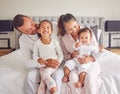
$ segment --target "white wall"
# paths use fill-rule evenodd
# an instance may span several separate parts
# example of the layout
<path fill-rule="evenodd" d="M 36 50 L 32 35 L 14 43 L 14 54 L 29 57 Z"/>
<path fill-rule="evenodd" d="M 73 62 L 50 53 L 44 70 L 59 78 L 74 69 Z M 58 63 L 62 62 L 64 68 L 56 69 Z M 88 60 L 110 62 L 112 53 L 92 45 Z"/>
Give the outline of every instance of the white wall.
<path fill-rule="evenodd" d="M 17 14 L 24 14 L 30 16 L 60 16 L 61 14 L 70 13 L 71 13 L 76 16 L 97 16 L 104 17 L 107 21 L 107 19 L 112 20 L 120 20 L 120 11 L 119 13 L 120 5 L 120 0 L 0 0 L 0 20 L 3 19 L 13 19 L 13 17 Z M 15 47 L 15 37 L 13 37 L 14 32 L 10 34 L 7 34 L 11 40 L 11 46 L 14 47 Z M 6 36 L 8 36 L 7 35 L 3 35 Z"/>
<path fill-rule="evenodd" d="M 44 16 L 48 15 L 52 16 L 53 15 L 60 15 L 68 12 L 72 13 L 77 16 L 77 15 L 84 16 L 101 16 L 106 18 L 107 19 L 120 19 L 120 11 L 119 13 L 120 5 L 120 0 L 0 0 L 0 19 L 12 19 L 15 15 L 19 13 L 28 15 L 32 16 L 37 15 L 35 16 L 40 15 Z"/>

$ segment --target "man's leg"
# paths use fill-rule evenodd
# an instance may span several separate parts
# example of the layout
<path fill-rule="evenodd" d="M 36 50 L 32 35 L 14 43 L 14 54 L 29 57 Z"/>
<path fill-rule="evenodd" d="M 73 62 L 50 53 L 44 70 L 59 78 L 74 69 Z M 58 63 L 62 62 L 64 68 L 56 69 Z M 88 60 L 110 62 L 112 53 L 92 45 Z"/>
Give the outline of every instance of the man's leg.
<path fill-rule="evenodd" d="M 39 70 L 36 68 L 31 69 L 29 70 L 27 75 L 26 76 L 25 81 L 24 85 L 25 83 L 25 89 L 24 87 L 25 94 L 37 94 L 37 90 L 40 83 L 40 77 Z"/>

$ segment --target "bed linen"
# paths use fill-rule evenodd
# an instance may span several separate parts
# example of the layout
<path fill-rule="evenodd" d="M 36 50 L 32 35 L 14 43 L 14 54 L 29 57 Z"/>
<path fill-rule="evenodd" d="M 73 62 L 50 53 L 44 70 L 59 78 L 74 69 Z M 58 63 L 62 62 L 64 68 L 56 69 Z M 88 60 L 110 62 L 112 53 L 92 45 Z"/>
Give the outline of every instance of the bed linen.
<path fill-rule="evenodd" d="M 25 66 L 25 60 L 23 60 L 23 56 L 20 51 L 21 50 L 17 50 L 7 55 L 0 57 L 0 94 L 24 94 L 24 81 L 27 71 L 26 67 Z M 103 55 L 99 60 L 102 72 L 101 76 L 102 78 L 102 82 L 100 90 L 100 94 L 120 94 L 120 89 L 119 91 L 120 85 L 120 56 L 109 51 L 105 50 Z"/>
<path fill-rule="evenodd" d="M 23 54 L 22 54 L 20 49 L 19 49 L 7 55 L 1 56 L 0 59 L 0 94 L 24 94 L 24 80 L 26 76 L 27 72 L 28 70 L 29 72 L 29 67 L 25 65 L 31 60 L 29 60 L 25 59 Z M 104 51 L 102 57 L 100 57 L 98 61 L 100 64 L 100 66 L 102 71 L 101 75 L 102 81 L 101 79 L 102 83 L 100 86 L 100 94 L 120 94 L 120 56 L 109 51 L 105 50 Z M 99 17 L 95 18 L 97 17 L 90 18 L 92 17 L 83 17 L 82 20 L 78 18 L 80 22 L 81 24 L 81 22 L 87 25 L 92 25 L 99 24 L 99 27 L 102 31 L 104 24 L 103 19 L 99 18 L 102 20 L 98 20 Z M 33 17 L 33 19 L 37 22 L 38 22 L 44 18 L 42 17 Z M 57 21 L 56 17 L 53 17 L 52 19 L 50 17 L 47 17 L 47 19 L 51 19 L 52 21 Z M 98 41 L 100 42 L 98 43 L 102 43 L 103 39 L 102 39 Z M 60 93 L 63 94 L 67 94 L 64 92 Z M 95 23 L 94 23 L 93 19 L 95 19 Z M 71 94 L 70 90 L 69 93 L 70 94 Z M 46 20 L 46 17 L 44 17 L 45 18 Z M 90 20 L 91 18 L 92 20 Z M 79 94 L 78 92 L 77 94 Z M 86 20 L 87 19 L 89 20 Z M 32 63 L 32 60 L 31 61 Z"/>

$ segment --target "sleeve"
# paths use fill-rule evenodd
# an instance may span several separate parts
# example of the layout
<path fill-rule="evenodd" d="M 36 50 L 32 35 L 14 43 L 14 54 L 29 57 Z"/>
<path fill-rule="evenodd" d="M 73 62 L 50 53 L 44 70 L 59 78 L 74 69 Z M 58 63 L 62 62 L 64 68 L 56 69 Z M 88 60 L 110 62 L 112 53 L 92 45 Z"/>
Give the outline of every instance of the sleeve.
<path fill-rule="evenodd" d="M 20 49 L 25 58 L 32 59 L 32 48 L 30 43 L 28 39 L 23 35 L 21 35 L 19 39 L 19 43 Z"/>
<path fill-rule="evenodd" d="M 95 46 L 96 47 L 92 47 L 93 49 L 91 53 L 95 60 L 97 60 L 102 54 L 102 52 L 99 52 L 99 48 Z"/>
<path fill-rule="evenodd" d="M 74 50 L 77 50 L 75 51 L 79 50 L 79 47 L 75 47 L 75 46 L 78 41 L 74 43 L 73 46 Z"/>
<path fill-rule="evenodd" d="M 70 53 L 68 52 L 63 40 L 61 39 L 63 38 L 60 38 L 60 42 L 63 53 L 64 57 L 64 60 L 70 59 Z"/>
<path fill-rule="evenodd" d="M 59 45 L 58 41 L 55 41 L 56 46 L 56 50 L 58 57 L 58 61 L 61 63 L 63 60 L 63 54 L 60 44 Z"/>
<path fill-rule="evenodd" d="M 33 52 L 31 48 L 31 44 L 29 43 L 29 39 L 28 41 L 24 36 L 21 35 L 20 39 L 19 37 L 19 41 L 20 51 L 22 56 L 25 62 L 25 66 L 27 69 L 32 68 L 40 67 L 39 66 L 39 64 L 32 59 L 32 56 Z"/>
<path fill-rule="evenodd" d="M 39 49 L 37 41 L 34 43 L 33 54 L 33 60 L 37 62 L 38 62 L 39 56 Z"/>

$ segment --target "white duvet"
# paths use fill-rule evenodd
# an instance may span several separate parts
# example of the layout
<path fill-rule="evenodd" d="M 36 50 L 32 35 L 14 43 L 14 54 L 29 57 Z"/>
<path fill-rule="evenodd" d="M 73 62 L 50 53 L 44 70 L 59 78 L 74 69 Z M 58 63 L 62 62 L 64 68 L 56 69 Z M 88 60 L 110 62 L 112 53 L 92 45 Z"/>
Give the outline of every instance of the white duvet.
<path fill-rule="evenodd" d="M 23 59 L 24 55 L 21 54 L 20 50 L 17 50 L 7 55 L 0 57 L 0 94 L 24 94 L 24 79 L 26 75 L 27 71 L 25 64 L 27 60 L 25 60 Z M 109 51 L 105 50 L 103 55 L 99 60 L 102 72 L 102 84 L 100 90 L 100 94 L 120 94 L 120 56 Z"/>

